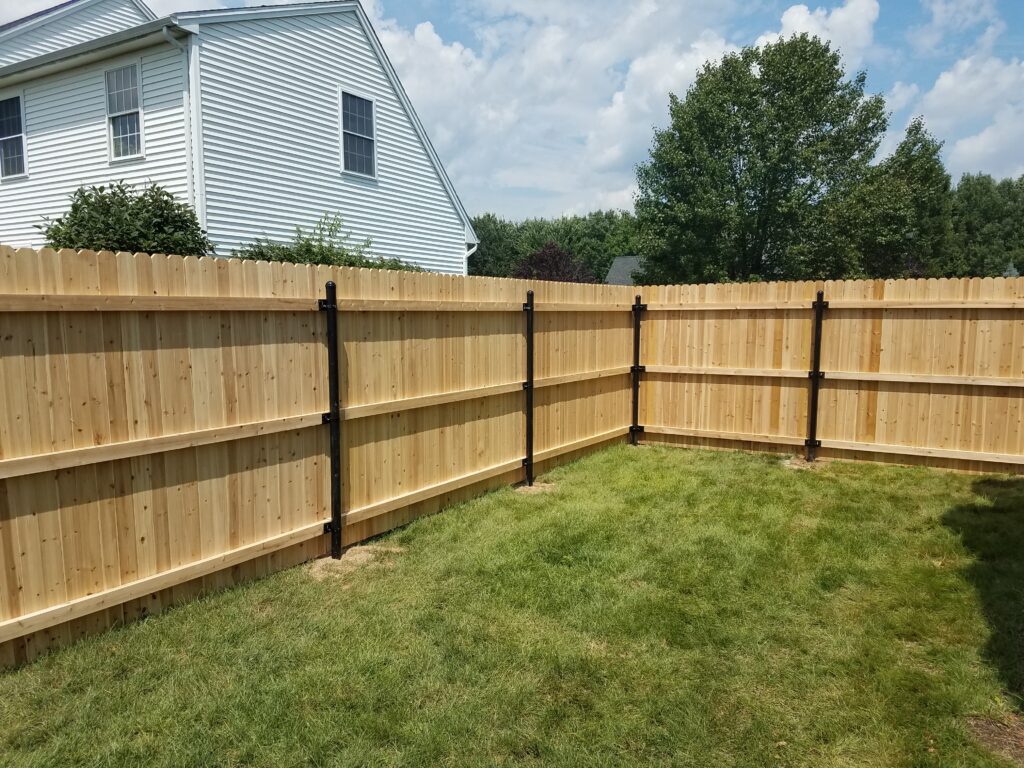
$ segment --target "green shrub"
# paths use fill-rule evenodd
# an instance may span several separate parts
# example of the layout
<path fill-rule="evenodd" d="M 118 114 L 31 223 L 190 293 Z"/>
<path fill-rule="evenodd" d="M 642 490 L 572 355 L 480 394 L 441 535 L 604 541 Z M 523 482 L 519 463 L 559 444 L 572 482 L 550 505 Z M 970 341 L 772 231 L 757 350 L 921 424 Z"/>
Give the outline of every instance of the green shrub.
<path fill-rule="evenodd" d="M 234 256 L 246 259 L 297 263 L 413 271 L 423 271 L 420 267 L 392 258 L 377 258 L 367 254 L 371 243 L 368 239 L 360 243 L 350 244 L 351 235 L 343 230 L 341 215 L 327 215 L 323 216 L 309 233 L 296 226 L 294 239 L 288 243 L 276 243 L 267 238 L 259 239 L 232 252 Z"/>
<path fill-rule="evenodd" d="M 71 207 L 66 214 L 53 220 L 47 219 L 38 227 L 45 236 L 47 245 L 54 248 L 65 248 L 193 255 L 214 253 L 215 246 L 208 238 L 191 206 L 177 201 L 171 193 L 154 183 L 137 193 L 135 187 L 122 181 L 105 186 L 79 187 L 71 196 Z"/>

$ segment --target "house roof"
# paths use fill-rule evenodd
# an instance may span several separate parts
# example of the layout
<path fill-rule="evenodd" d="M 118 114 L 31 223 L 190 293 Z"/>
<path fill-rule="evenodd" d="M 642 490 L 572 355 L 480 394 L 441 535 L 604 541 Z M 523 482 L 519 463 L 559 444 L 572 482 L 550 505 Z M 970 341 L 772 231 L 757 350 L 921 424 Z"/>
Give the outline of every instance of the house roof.
<path fill-rule="evenodd" d="M 607 275 L 605 282 L 610 285 L 633 285 L 632 272 L 636 270 L 639 266 L 639 260 L 637 256 L 619 256 L 614 259 Z"/>
<path fill-rule="evenodd" d="M 18 30 L 23 27 L 32 26 L 36 23 L 42 22 L 45 17 L 56 16 L 90 5 L 101 0 L 65 0 L 65 1 L 13 20 L 0 25 L 0 37 Z M 134 5 L 149 19 L 156 19 L 155 13 L 141 0 L 127 0 Z"/>
<path fill-rule="evenodd" d="M 188 32 L 175 24 L 172 16 L 151 21 L 62 49 L 0 67 L 0 88 L 9 86 L 71 68 L 114 55 L 140 49 L 165 39 L 163 33 L 165 29 L 176 37 L 187 36 Z"/>
<path fill-rule="evenodd" d="M 47 15 L 51 13 L 82 2 L 84 0 L 66 0 L 66 1 L 50 7 L 42 9 L 36 12 L 0 25 L 0 34 L 16 27 Z"/>

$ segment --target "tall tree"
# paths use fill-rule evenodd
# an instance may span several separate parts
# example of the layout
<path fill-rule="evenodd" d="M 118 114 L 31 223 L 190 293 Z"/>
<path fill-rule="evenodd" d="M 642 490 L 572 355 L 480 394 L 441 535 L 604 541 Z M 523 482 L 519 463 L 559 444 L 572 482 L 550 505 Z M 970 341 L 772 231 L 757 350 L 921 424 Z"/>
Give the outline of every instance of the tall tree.
<path fill-rule="evenodd" d="M 704 66 L 684 99 L 670 95 L 670 127 L 656 132 L 650 160 L 638 169 L 637 215 L 642 239 L 642 278 L 654 282 L 742 280 L 832 276 L 847 272 L 844 251 L 833 255 L 833 262 L 822 264 L 806 244 L 828 218 L 838 216 L 841 202 L 869 175 L 869 164 L 888 125 L 882 97 L 865 95 L 865 73 L 848 80 L 838 53 L 816 38 L 801 35 L 760 47 L 751 47 Z"/>
<path fill-rule="evenodd" d="M 953 194 L 953 239 L 956 251 L 960 253 L 964 266 L 964 275 L 994 276 L 1024 272 L 1024 177 L 997 181 L 988 175 L 968 175 L 961 178 Z"/>
<path fill-rule="evenodd" d="M 951 248 L 952 229 L 951 222 L 952 201 L 951 194 L 951 179 L 944 166 L 941 157 L 942 142 L 937 141 L 927 130 L 921 118 L 915 118 L 907 128 L 905 136 L 894 153 L 881 164 L 881 172 L 900 182 L 906 195 L 906 204 L 911 216 L 903 250 L 903 271 L 906 276 L 936 276 L 961 273 L 964 267 L 957 263 Z"/>
<path fill-rule="evenodd" d="M 828 230 L 824 248 L 819 246 L 818 259 L 828 260 L 826 248 L 844 251 L 844 272 L 828 276 L 887 278 L 938 276 L 962 273 L 952 243 L 952 211 L 951 180 L 941 160 L 941 144 L 927 130 L 920 117 L 910 123 L 903 138 L 892 155 L 870 169 L 863 181 L 840 202 L 836 215 L 829 218 L 825 225 Z"/>

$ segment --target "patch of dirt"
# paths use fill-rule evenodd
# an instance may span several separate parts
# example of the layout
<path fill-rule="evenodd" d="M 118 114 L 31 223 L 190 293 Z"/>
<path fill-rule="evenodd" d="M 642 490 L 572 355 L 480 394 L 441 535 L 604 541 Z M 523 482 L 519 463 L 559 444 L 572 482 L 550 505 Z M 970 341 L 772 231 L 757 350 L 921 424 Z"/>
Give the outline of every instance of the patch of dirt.
<path fill-rule="evenodd" d="M 987 718 L 977 717 L 968 717 L 968 726 L 974 737 L 986 748 L 1020 766 L 1024 766 L 1024 719 L 1011 713 L 1006 716 L 1005 722 L 1001 722 Z"/>
<path fill-rule="evenodd" d="M 556 487 L 555 484 L 551 483 L 535 481 L 532 487 L 524 483 L 515 488 L 516 492 L 527 494 L 536 494 L 548 492 L 552 490 Z"/>
<path fill-rule="evenodd" d="M 794 455 L 780 462 L 784 468 L 795 470 L 816 470 L 820 469 L 825 465 L 820 461 L 808 462 L 802 457 Z"/>
<path fill-rule="evenodd" d="M 394 556 L 405 552 L 404 548 L 396 546 L 371 545 L 354 546 L 344 551 L 341 558 L 337 560 L 327 557 L 323 557 L 306 564 L 305 568 L 310 576 L 319 581 L 329 578 L 340 578 L 362 569 L 373 567 L 389 567 L 393 564 Z"/>

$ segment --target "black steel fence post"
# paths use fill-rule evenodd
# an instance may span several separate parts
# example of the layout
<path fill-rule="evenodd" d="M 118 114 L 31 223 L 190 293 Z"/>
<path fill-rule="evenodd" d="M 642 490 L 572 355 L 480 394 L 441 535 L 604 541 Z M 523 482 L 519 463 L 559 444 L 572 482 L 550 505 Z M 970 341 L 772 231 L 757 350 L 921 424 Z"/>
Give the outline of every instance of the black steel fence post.
<path fill-rule="evenodd" d="M 523 385 L 525 392 L 526 407 L 525 424 L 526 456 L 523 461 L 526 473 L 526 481 L 528 485 L 532 486 L 534 482 L 534 464 L 533 460 L 534 448 L 534 314 L 534 292 L 529 289 L 523 308 L 525 314 L 526 368 L 526 380 Z"/>
<path fill-rule="evenodd" d="M 637 295 L 632 309 L 633 315 L 633 360 L 631 368 L 632 388 L 632 393 L 630 437 L 630 443 L 634 446 L 638 444 L 639 436 L 645 429 L 639 423 L 639 398 L 640 378 L 645 369 L 640 363 L 640 340 L 642 312 L 648 308 L 642 302 L 641 296 Z"/>
<path fill-rule="evenodd" d="M 808 436 L 805 442 L 807 462 L 813 462 L 816 457 L 816 451 L 821 445 L 821 441 L 817 437 L 818 406 L 821 380 L 826 376 L 821 370 L 821 349 L 824 312 L 828 305 L 824 298 L 824 292 L 818 290 L 816 300 L 811 304 L 814 311 L 814 319 L 812 361 L 812 368 L 808 373 L 810 381 L 810 399 L 808 413 Z"/>
<path fill-rule="evenodd" d="M 331 555 L 335 560 L 341 557 L 342 543 L 341 500 L 341 427 L 339 359 L 337 320 L 338 311 L 335 282 L 327 281 L 325 288 L 325 299 L 321 299 L 318 304 L 320 310 L 326 313 L 328 359 L 329 411 L 323 415 L 323 422 L 329 425 L 330 433 L 331 503 L 331 522 L 325 525 L 326 532 L 331 533 Z"/>

